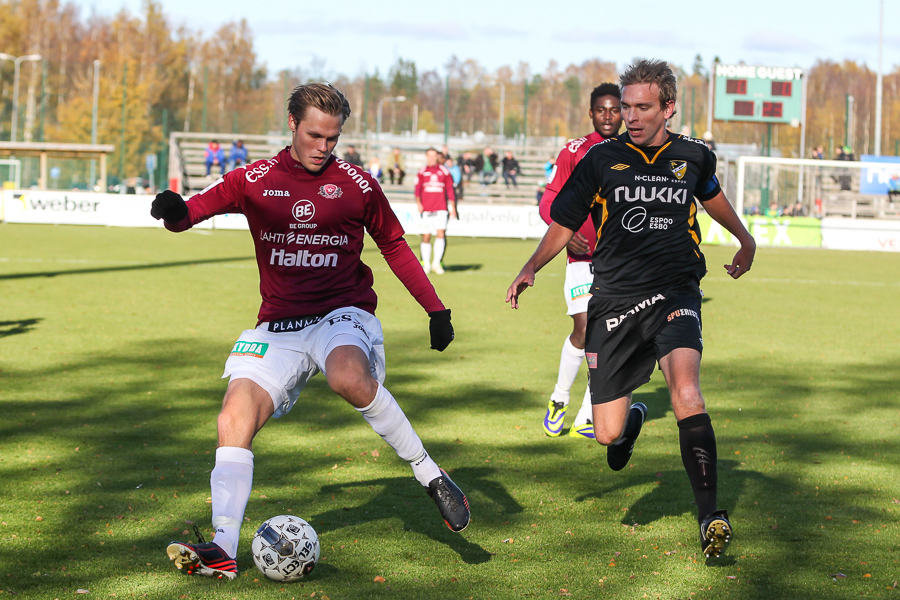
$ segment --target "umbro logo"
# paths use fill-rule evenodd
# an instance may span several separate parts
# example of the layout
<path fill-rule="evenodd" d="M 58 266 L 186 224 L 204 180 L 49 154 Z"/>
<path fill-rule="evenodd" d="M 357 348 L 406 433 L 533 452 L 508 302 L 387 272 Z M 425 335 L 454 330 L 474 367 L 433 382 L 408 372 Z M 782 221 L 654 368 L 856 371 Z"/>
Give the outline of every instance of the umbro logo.
<path fill-rule="evenodd" d="M 629 168 L 629 165 L 628 165 L 620 163 L 611 167 L 611 169 L 620 171 Z"/>

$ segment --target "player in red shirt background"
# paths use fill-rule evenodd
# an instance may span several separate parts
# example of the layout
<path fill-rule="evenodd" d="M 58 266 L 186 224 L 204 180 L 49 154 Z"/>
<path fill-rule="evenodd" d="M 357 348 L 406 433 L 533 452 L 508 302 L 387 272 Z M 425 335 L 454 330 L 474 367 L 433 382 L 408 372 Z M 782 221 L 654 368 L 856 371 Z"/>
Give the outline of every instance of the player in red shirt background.
<path fill-rule="evenodd" d="M 440 164 L 437 149 L 429 148 L 426 152 L 426 166 L 419 170 L 415 190 L 415 197 L 418 211 L 425 231 L 422 235 L 420 248 L 423 268 L 426 273 L 433 271 L 438 274 L 443 274 L 442 258 L 446 247 L 445 232 L 449 218 L 458 218 L 452 175 L 444 165 Z M 434 234 L 436 235 L 433 257 L 431 239 Z"/>
<path fill-rule="evenodd" d="M 239 533 L 252 484 L 254 460 L 251 441 L 270 417 L 279 417 L 290 411 L 308 380 L 321 370 L 332 390 L 353 405 L 378 434 L 411 466 L 414 475 L 437 505 L 447 526 L 459 532 L 470 522 L 467 498 L 428 454 L 397 401 L 382 384 L 385 377 L 384 341 L 380 323 L 374 314 L 377 302 L 371 269 L 360 261 L 365 231 L 370 234 L 393 272 L 430 316 L 431 348 L 443 351 L 454 337 L 450 316 L 403 237 L 403 229 L 377 182 L 361 169 L 332 155 L 351 107 L 340 91 L 330 85 L 313 83 L 296 87 L 288 100 L 288 119 L 293 142 L 276 156 L 230 172 L 188 201 L 168 190 L 156 196 L 150 213 L 172 231 L 181 232 L 218 213 L 244 213 L 254 240 L 262 300 L 256 327 L 242 332 L 227 359 L 223 377 L 231 377 L 217 421 L 218 437 L 215 466 L 211 473 L 213 541 L 196 543 L 171 542 L 166 553 L 185 573 L 232 579 L 237 575 L 236 557 Z"/>
<path fill-rule="evenodd" d="M 546 435 L 553 437 L 561 435 L 569 400 L 570 391 L 585 355 L 584 347 L 587 318 L 587 308 L 593 277 L 591 257 L 596 244 L 596 232 L 589 219 L 567 245 L 567 264 L 564 292 L 569 314 L 573 319 L 573 331 L 563 342 L 558 375 L 558 380 L 550 399 L 543 424 Z M 603 83 L 591 92 L 589 114 L 595 130 L 587 136 L 570 141 L 560 152 L 539 205 L 540 214 L 546 223 L 551 224 L 550 211 L 552 203 L 579 161 L 592 146 L 618 133 L 622 122 L 619 86 L 613 83 Z M 570 436 L 594 439 L 590 391 L 586 388 L 582 404 L 569 432 Z"/>

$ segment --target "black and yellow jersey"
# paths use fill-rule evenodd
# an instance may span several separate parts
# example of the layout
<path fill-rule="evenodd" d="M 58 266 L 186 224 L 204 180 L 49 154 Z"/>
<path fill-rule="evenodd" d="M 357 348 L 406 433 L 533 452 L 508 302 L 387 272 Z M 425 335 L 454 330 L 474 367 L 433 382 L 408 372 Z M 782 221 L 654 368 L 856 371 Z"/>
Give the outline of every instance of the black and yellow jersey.
<path fill-rule="evenodd" d="M 671 288 L 694 279 L 698 281 L 706 274 L 705 260 L 699 249 L 700 238 L 695 197 L 701 201 L 711 200 L 722 191 L 716 176 L 716 158 L 703 141 L 669 132 L 667 142 L 659 147 L 639 147 L 630 142 L 627 132 L 593 146 L 578 164 L 552 205 L 551 214 L 552 221 L 577 232 L 590 213 L 596 230 L 597 244 L 593 254 L 594 276 L 593 295 L 607 297 L 630 297 Z"/>

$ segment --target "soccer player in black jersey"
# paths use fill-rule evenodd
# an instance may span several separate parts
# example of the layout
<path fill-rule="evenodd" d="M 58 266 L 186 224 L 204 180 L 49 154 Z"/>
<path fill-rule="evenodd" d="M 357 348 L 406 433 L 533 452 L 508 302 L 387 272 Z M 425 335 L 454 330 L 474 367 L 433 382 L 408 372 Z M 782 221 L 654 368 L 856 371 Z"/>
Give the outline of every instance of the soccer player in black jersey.
<path fill-rule="evenodd" d="M 620 77 L 622 113 L 627 132 L 593 146 L 583 157 L 553 203 L 550 228 L 507 291 L 507 302 L 517 309 L 519 295 L 534 284 L 536 272 L 560 252 L 588 217 L 592 215 L 598 241 L 593 256 L 594 278 L 589 305 L 585 348 L 592 397 L 594 430 L 597 441 L 607 447 L 608 464 L 614 471 L 626 467 L 646 416 L 646 406 L 632 402 L 632 392 L 648 381 L 657 362 L 667 382 L 679 432 L 682 459 L 698 506 L 701 547 L 708 558 L 720 555 L 733 532 L 726 511 L 716 509 L 717 460 L 715 436 L 698 381 L 702 348 L 699 281 L 707 271 L 701 250 L 695 197 L 710 216 L 736 237 L 741 245 L 730 264 L 723 266 L 735 280 L 750 269 L 757 246 L 724 194 L 715 175 L 716 157 L 702 141 L 668 132 L 665 122 L 675 114 L 676 80 L 670 67 L 663 61 L 638 60 Z"/>

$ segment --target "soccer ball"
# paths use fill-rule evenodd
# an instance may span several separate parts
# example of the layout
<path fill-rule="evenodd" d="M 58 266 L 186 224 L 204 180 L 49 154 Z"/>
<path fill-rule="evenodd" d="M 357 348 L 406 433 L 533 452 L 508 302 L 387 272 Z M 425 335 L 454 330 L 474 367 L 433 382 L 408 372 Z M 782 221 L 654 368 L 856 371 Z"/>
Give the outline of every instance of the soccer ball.
<path fill-rule="evenodd" d="M 269 519 L 260 526 L 254 535 L 251 546 L 253 560 L 256 566 L 267 578 L 277 581 L 290 582 L 298 580 L 309 574 L 314 568 L 320 557 L 320 547 L 317 534 L 311 525 L 301 518 L 290 515 L 280 515 Z"/>

